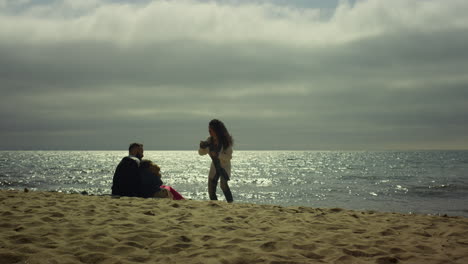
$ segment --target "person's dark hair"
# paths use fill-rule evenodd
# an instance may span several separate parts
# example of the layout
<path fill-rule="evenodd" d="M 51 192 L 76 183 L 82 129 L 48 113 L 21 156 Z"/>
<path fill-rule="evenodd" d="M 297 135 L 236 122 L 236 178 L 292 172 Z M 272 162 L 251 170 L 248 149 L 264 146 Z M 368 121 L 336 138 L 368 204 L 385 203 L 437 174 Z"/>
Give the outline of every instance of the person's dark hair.
<path fill-rule="evenodd" d="M 229 133 L 223 122 L 217 119 L 214 119 L 210 121 L 209 126 L 213 129 L 217 136 L 220 143 L 223 147 L 225 149 L 233 145 L 233 139 L 231 135 Z"/>
<path fill-rule="evenodd" d="M 139 168 L 142 169 L 148 169 L 152 167 L 156 167 L 160 172 L 160 167 L 156 164 L 154 163 L 150 160 L 145 159 L 140 162 L 140 164 Z"/>
<path fill-rule="evenodd" d="M 142 160 L 140 163 L 140 169 L 144 169 L 151 168 L 149 167 L 153 164 L 151 160 Z"/>
<path fill-rule="evenodd" d="M 129 148 L 129 152 L 132 152 L 134 149 L 142 147 L 140 148 L 143 148 L 143 144 L 137 143 L 133 143 L 131 144 L 130 144 Z"/>

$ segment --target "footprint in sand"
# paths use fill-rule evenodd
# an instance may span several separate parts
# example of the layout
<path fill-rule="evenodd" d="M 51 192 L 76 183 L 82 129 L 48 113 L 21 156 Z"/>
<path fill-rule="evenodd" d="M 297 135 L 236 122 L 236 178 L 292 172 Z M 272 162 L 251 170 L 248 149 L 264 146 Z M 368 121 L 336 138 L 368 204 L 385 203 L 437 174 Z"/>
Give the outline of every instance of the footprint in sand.
<path fill-rule="evenodd" d="M 109 256 L 106 255 L 101 253 L 89 253 L 91 254 L 87 254 L 80 256 L 79 255 L 79 260 L 84 263 L 100 263 L 104 261 L 109 259 Z"/>
<path fill-rule="evenodd" d="M 380 234 L 383 236 L 391 236 L 396 234 L 396 232 L 394 230 L 390 229 L 386 229 L 386 230 L 381 232 Z"/>
<path fill-rule="evenodd" d="M 56 220 L 49 217 L 43 217 L 41 218 L 40 219 L 40 220 L 47 223 L 53 222 Z"/>
<path fill-rule="evenodd" d="M 400 248 L 391 248 L 390 251 L 390 253 L 394 254 L 406 252 L 406 251 Z"/>
<path fill-rule="evenodd" d="M 383 258 L 379 258 L 376 260 L 376 264 L 392 264 L 399 263 L 399 260 L 397 258 L 391 257 L 381 257 Z"/>
<path fill-rule="evenodd" d="M 259 247 L 264 251 L 269 252 L 271 252 L 276 250 L 276 242 L 268 242 L 263 244 Z"/>
<path fill-rule="evenodd" d="M 57 212 L 53 212 L 50 214 L 50 218 L 51 217 L 63 218 L 65 215 L 61 213 Z"/>
<path fill-rule="evenodd" d="M 146 247 L 138 243 L 131 241 L 129 242 L 124 243 L 129 246 L 142 249 Z"/>
<path fill-rule="evenodd" d="M 227 217 L 223 219 L 223 222 L 226 223 L 234 223 L 235 222 L 233 218 L 231 217 Z"/>
<path fill-rule="evenodd" d="M 136 249 L 136 248 L 128 246 L 118 246 L 114 248 L 113 247 L 112 253 L 115 255 L 127 255 L 137 250 Z"/>
<path fill-rule="evenodd" d="M 90 238 L 94 240 L 100 239 L 101 238 L 106 237 L 109 235 L 106 233 L 97 233 L 90 236 Z"/>
<path fill-rule="evenodd" d="M 41 250 L 35 249 L 37 248 L 32 247 L 25 245 L 27 246 L 25 246 L 18 248 L 18 251 L 22 253 L 29 254 L 35 254 L 39 252 Z M 0 258 L 0 263 L 8 263 L 6 262 L 1 262 L 1 256 Z"/>
<path fill-rule="evenodd" d="M 319 255 L 312 252 L 309 252 L 305 253 L 301 253 L 301 255 L 305 257 L 310 259 L 319 260 L 324 258 L 324 256 Z"/>
<path fill-rule="evenodd" d="M 293 244 L 292 247 L 295 249 L 310 251 L 315 250 L 317 248 L 316 245 L 312 244 L 308 244 L 302 245 Z"/>
<path fill-rule="evenodd" d="M 365 251 L 353 250 L 343 249 L 343 252 L 348 255 L 350 256 L 357 257 L 374 257 L 378 255 L 381 255 L 381 253 L 376 253 L 372 254 L 364 252 Z"/>
<path fill-rule="evenodd" d="M 208 235 L 207 235 L 204 236 L 200 239 L 203 241 L 207 241 L 212 239 L 216 237 Z"/>
<path fill-rule="evenodd" d="M 11 236 L 8 238 L 11 242 L 12 240 L 14 244 L 30 244 L 34 242 L 32 238 L 22 235 L 14 235 L 16 236 Z"/>
<path fill-rule="evenodd" d="M 180 235 L 179 240 L 186 243 L 192 242 L 193 241 L 189 238 L 185 236 L 181 236 Z"/>
<path fill-rule="evenodd" d="M 7 229 L 15 227 L 15 225 L 10 223 L 1 223 L 0 226 L 0 228 L 9 228 Z"/>
<path fill-rule="evenodd" d="M 1 253 L 0 256 L 0 263 L 19 263 L 24 261 L 25 259 L 25 257 L 12 254 L 8 253 Z"/>

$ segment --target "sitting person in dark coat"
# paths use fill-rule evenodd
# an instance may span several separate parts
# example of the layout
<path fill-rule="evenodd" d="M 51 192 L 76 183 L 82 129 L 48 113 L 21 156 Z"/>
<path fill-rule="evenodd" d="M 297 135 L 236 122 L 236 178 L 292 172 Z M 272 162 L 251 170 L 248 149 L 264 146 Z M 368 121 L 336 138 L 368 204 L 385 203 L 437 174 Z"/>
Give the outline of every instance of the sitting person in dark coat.
<path fill-rule="evenodd" d="M 140 179 L 141 177 L 140 193 L 141 197 L 148 198 L 152 197 L 161 198 L 169 198 L 175 200 L 184 200 L 184 197 L 174 189 L 172 187 L 164 185 L 161 179 L 160 167 L 149 160 L 143 160 L 140 165 Z"/>
<path fill-rule="evenodd" d="M 141 160 L 143 157 L 143 145 L 138 143 L 132 143 L 129 148 L 129 156 L 124 157 L 118 165 L 113 176 L 112 195 L 127 196 L 133 197 L 140 196 L 139 190 L 140 188 L 140 179 L 139 168 Z"/>

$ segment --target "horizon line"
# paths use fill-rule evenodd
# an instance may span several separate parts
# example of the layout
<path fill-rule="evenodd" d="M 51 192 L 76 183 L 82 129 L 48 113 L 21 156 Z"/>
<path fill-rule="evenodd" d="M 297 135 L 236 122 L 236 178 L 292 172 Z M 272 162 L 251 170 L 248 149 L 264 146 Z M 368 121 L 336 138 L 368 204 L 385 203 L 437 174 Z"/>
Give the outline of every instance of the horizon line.
<path fill-rule="evenodd" d="M 354 151 L 358 152 L 367 151 L 468 151 L 468 148 L 452 149 L 435 149 L 437 148 L 431 149 L 421 149 L 415 148 L 413 149 L 236 149 L 236 151 L 297 151 L 307 151 L 314 152 L 325 151 L 323 152 L 330 151 Z M 11 151 L 121 151 L 128 152 L 128 149 L 0 149 L 0 152 Z M 146 149 L 143 151 L 198 151 L 198 149 Z"/>

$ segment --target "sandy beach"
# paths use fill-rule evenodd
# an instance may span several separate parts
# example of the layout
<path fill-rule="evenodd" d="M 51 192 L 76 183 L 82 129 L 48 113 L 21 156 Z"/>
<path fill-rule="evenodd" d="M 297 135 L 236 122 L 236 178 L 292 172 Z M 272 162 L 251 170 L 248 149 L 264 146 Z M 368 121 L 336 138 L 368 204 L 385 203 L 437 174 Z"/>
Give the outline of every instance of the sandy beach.
<path fill-rule="evenodd" d="M 0 192 L 0 263 L 239 263 L 379 263 L 468 263 L 468 218 L 440 216 L 410 215 L 367 211 L 363 212 L 338 209 L 325 209 L 301 207 L 284 207 L 268 205 L 242 204 L 204 201 L 130 198 L 126 197 L 95 196 L 42 192 L 4 191 Z"/>

